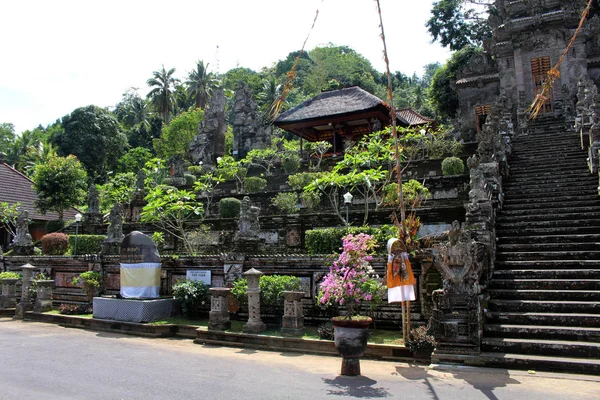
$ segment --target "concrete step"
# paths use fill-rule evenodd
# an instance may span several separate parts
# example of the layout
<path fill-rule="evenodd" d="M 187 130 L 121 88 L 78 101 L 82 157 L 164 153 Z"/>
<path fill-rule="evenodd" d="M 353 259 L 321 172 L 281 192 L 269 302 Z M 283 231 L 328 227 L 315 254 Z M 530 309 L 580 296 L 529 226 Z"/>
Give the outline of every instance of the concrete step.
<path fill-rule="evenodd" d="M 512 260 L 508 261 L 495 261 L 495 268 L 499 270 L 514 269 L 544 269 L 548 270 L 571 269 L 592 269 L 596 270 L 600 268 L 600 260 L 575 260 L 569 259 L 567 260 L 552 260 L 530 261 L 521 260 L 517 261 Z"/>
<path fill-rule="evenodd" d="M 577 280 L 595 280 L 600 279 L 600 269 L 562 269 L 552 270 L 544 269 L 540 270 L 532 269 L 516 269 L 512 270 L 494 270 L 492 277 L 492 281 L 501 280 L 511 280 L 518 279 L 529 280 L 529 279 L 538 281 L 545 280 L 566 280 L 570 281 Z"/>
<path fill-rule="evenodd" d="M 542 166 L 550 165 L 557 166 L 572 166 L 585 164 L 586 160 L 586 154 L 582 152 L 581 153 L 569 155 L 568 156 L 557 154 L 545 154 L 534 156 L 529 154 L 526 158 L 514 157 L 510 159 L 509 164 L 513 170 L 522 169 L 527 170 L 536 169 Z"/>
<path fill-rule="evenodd" d="M 520 300 L 498 299 L 491 299 L 488 304 L 491 311 L 506 312 L 511 312 L 566 313 L 600 314 L 600 303 L 596 301 L 560 301 L 538 300 Z"/>
<path fill-rule="evenodd" d="M 573 341 L 512 338 L 484 338 L 482 340 L 482 351 L 491 352 L 500 352 L 518 354 L 531 354 L 549 356 L 566 356 L 590 358 L 600 360 L 600 343 Z"/>
<path fill-rule="evenodd" d="M 510 369 L 517 369 L 547 371 L 558 372 L 570 372 L 596 375 L 600 374 L 600 360 L 596 359 L 567 357 L 563 356 L 559 357 L 553 356 L 531 355 L 503 353 L 489 352 L 482 352 L 479 359 L 488 366 L 492 366 Z"/>
<path fill-rule="evenodd" d="M 511 163 L 517 161 L 522 162 L 526 162 L 530 160 L 547 160 L 550 158 L 561 159 L 565 159 L 581 157 L 587 157 L 587 153 L 580 148 L 577 144 L 565 142 L 561 150 L 563 151 L 552 151 L 545 149 L 537 149 L 524 152 L 522 148 L 516 150 L 512 155 L 510 159 Z"/>
<path fill-rule="evenodd" d="M 520 279 L 500 279 L 492 278 L 488 286 L 489 290 L 495 290 L 499 289 L 506 290 L 544 290 L 567 291 L 571 290 L 590 291 L 600 291 L 600 275 L 597 279 L 542 279 L 538 278 Z M 501 296 L 494 296 L 494 298 L 501 298 Z"/>
<path fill-rule="evenodd" d="M 507 199 L 527 197 L 528 198 L 538 198 L 540 197 L 549 198 L 557 196 L 574 195 L 581 194 L 598 195 L 598 190 L 596 185 L 588 185 L 590 184 L 580 185 L 556 184 L 553 186 L 544 186 L 522 185 L 518 188 L 505 188 L 505 198 Z"/>
<path fill-rule="evenodd" d="M 497 312 L 489 311 L 485 313 L 486 323 L 497 324 L 512 324 L 531 325 L 554 326 L 577 327 L 581 327 L 600 328 L 600 314 L 570 313 L 555 313 L 533 312 Z"/>
<path fill-rule="evenodd" d="M 534 339 L 539 339 L 568 341 L 591 342 L 597 343 L 600 342 L 600 328 L 580 327 L 556 326 L 532 325 L 504 324 L 486 324 L 484 328 L 484 336 L 489 337 L 521 338 Z"/>
<path fill-rule="evenodd" d="M 492 299 L 497 300 L 503 299 L 512 300 L 533 300 L 566 301 L 575 301 L 600 302 L 600 291 L 594 290 L 548 290 L 526 289 L 487 289 Z"/>
<path fill-rule="evenodd" d="M 534 261 L 557 260 L 596 260 L 600 262 L 600 251 L 534 251 L 526 252 L 523 251 L 519 252 L 497 252 L 497 261 Z"/>
<path fill-rule="evenodd" d="M 538 180 L 559 180 L 577 178 L 586 178 L 595 177 L 589 171 L 588 169 L 576 168 L 578 169 L 570 169 L 563 171 L 543 171 L 532 173 L 527 172 L 529 171 L 511 171 L 511 174 L 506 182 L 518 182 L 522 181 L 527 182 L 534 183 Z"/>

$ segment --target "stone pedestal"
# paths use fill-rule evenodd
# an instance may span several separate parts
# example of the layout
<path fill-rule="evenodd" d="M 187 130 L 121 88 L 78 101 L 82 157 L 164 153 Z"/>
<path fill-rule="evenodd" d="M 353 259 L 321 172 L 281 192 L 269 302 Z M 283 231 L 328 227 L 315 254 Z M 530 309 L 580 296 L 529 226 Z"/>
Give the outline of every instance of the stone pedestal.
<path fill-rule="evenodd" d="M 231 323 L 228 308 L 228 297 L 230 292 L 230 288 L 210 288 L 211 296 L 211 310 L 209 314 L 209 319 L 208 330 L 226 330 L 231 328 Z"/>
<path fill-rule="evenodd" d="M 17 303 L 15 317 L 17 319 L 24 319 L 25 312 L 33 310 L 33 305 L 30 299 L 30 291 L 32 280 L 33 272 L 39 269 L 29 264 L 27 264 L 21 267 L 22 273 L 22 291 L 21 300 L 18 305 Z"/>
<path fill-rule="evenodd" d="M 121 251 L 121 244 L 120 242 L 110 241 L 105 241 L 101 243 L 101 254 L 106 255 L 119 255 Z"/>
<path fill-rule="evenodd" d="M 41 313 L 53 310 L 52 309 L 52 296 L 54 285 L 54 280 L 36 280 L 37 290 L 37 294 L 33 311 L 37 313 Z"/>
<path fill-rule="evenodd" d="M 260 294 L 259 281 L 260 277 L 263 273 L 253 268 L 241 275 L 247 279 L 248 285 L 248 305 L 249 321 L 243 326 L 243 331 L 249 333 L 259 333 L 265 331 L 267 328 L 261 318 L 260 309 Z"/>
<path fill-rule="evenodd" d="M 302 336 L 304 333 L 304 324 L 302 298 L 304 297 L 305 293 L 301 291 L 283 291 L 284 301 L 284 315 L 282 321 L 282 325 L 281 332 L 282 336 Z"/>
<path fill-rule="evenodd" d="M 13 255 L 18 256 L 26 256 L 33 255 L 34 253 L 34 245 L 14 245 L 12 248 Z"/>
<path fill-rule="evenodd" d="M 0 299 L 0 308 L 15 308 L 16 304 L 16 286 L 19 279 L 17 278 L 7 278 L 2 280 L 2 296 Z"/>

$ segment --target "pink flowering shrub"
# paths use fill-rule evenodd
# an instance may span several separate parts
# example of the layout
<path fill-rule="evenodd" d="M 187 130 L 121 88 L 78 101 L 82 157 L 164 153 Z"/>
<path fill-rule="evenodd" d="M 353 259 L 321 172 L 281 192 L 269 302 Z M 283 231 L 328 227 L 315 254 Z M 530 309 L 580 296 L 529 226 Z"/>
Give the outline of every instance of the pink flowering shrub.
<path fill-rule="evenodd" d="M 383 288 L 369 262 L 371 261 L 376 242 L 373 236 L 361 233 L 356 235 L 349 234 L 343 238 L 342 252 L 330 267 L 330 271 L 325 277 L 321 284 L 317 300 L 320 305 L 333 305 L 346 306 L 348 312 L 346 317 L 350 318 L 358 314 L 358 307 L 362 301 L 371 301 L 376 302 L 381 301 Z"/>

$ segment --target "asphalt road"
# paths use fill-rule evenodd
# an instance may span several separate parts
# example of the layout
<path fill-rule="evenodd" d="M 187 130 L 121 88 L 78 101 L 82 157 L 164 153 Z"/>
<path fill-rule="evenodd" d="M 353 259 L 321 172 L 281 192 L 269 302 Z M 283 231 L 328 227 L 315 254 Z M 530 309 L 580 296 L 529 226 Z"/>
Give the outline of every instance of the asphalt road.
<path fill-rule="evenodd" d="M 0 400 L 49 399 L 222 399 L 231 400 L 254 399 L 334 399 L 338 398 L 445 399 L 525 399 L 529 400 L 576 399 L 600 399 L 600 378 L 571 375 L 518 372 L 489 369 L 455 368 L 436 370 L 421 366 L 392 362 L 361 360 L 363 377 L 339 377 L 340 358 L 197 345 L 188 339 L 153 339 L 59 327 L 54 325 L 0 318 Z"/>

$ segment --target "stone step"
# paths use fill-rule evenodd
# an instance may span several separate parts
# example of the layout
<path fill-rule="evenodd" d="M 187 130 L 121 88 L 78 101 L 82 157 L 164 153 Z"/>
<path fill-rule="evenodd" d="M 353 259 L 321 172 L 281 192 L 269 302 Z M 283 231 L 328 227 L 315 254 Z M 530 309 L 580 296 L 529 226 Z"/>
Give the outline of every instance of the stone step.
<path fill-rule="evenodd" d="M 503 299 L 512 300 L 540 300 L 557 301 L 579 301 L 600 302 L 600 291 L 588 290 L 547 290 L 525 289 L 489 289 L 488 292 L 493 300 L 499 300 Z"/>
<path fill-rule="evenodd" d="M 564 207 L 564 204 L 559 204 L 555 207 L 551 207 L 523 209 L 504 209 L 502 210 L 499 218 L 510 217 L 529 216 L 554 215 L 552 216 L 565 215 L 571 213 L 582 213 L 586 215 L 590 213 L 600 213 L 600 197 L 597 205 L 589 206 L 578 206 Z"/>
<path fill-rule="evenodd" d="M 560 193 L 553 193 L 552 195 L 539 197 L 541 196 L 533 194 L 529 195 L 520 195 L 517 193 L 505 193 L 505 204 L 511 205 L 514 204 L 535 204 L 558 203 L 563 203 L 563 205 L 576 201 L 598 201 L 599 197 L 597 191 L 593 190 L 586 190 L 585 193 L 571 192 L 567 195 L 563 195 Z"/>
<path fill-rule="evenodd" d="M 488 338 L 484 337 L 482 340 L 482 351 L 491 352 L 500 352 L 518 354 L 531 354 L 549 356 L 567 356 L 597 359 L 600 363 L 600 343 L 575 341 L 555 340 L 530 339 L 522 338 Z"/>
<path fill-rule="evenodd" d="M 507 369 L 514 369 L 533 370 L 559 372 L 570 372 L 596 375 L 600 374 L 600 360 L 595 359 L 583 358 L 547 356 L 537 355 L 513 354 L 489 352 L 482 352 L 478 358 L 487 366 L 499 367 Z"/>
<path fill-rule="evenodd" d="M 571 233 L 576 235 L 587 234 L 593 234 L 599 231 L 598 226 L 576 226 L 574 227 L 535 228 L 525 228 L 521 227 L 513 228 L 506 227 L 506 228 L 497 228 L 497 236 L 501 238 L 513 236 L 535 236 L 560 235 L 560 236 Z"/>
<path fill-rule="evenodd" d="M 598 189 L 596 185 L 591 185 L 587 184 L 583 185 L 554 184 L 553 186 L 520 185 L 519 187 L 506 189 L 505 194 L 505 199 L 530 198 L 552 198 L 561 195 L 567 195 L 571 196 L 580 194 L 587 195 L 598 195 Z"/>
<path fill-rule="evenodd" d="M 525 243 L 499 244 L 496 249 L 502 253 L 517 252 L 553 251 L 600 251 L 600 242 L 576 243 L 552 243 L 543 242 L 539 243 Z"/>
<path fill-rule="evenodd" d="M 570 220 L 587 219 L 591 220 L 596 219 L 600 219 L 600 211 L 594 212 L 582 212 L 577 209 L 574 209 L 575 212 L 569 212 L 561 213 L 553 212 L 539 213 L 543 210 L 538 210 L 538 213 L 520 214 L 522 215 L 507 215 L 503 213 L 499 216 L 497 220 L 499 223 L 539 222 L 551 219 L 555 221 L 564 220 Z"/>
<path fill-rule="evenodd" d="M 544 269 L 540 270 L 532 269 L 515 269 L 513 270 L 494 270 L 492 277 L 492 282 L 499 280 L 513 280 L 517 279 L 528 280 L 530 279 L 535 280 L 570 280 L 595 280 L 600 279 L 600 269 L 562 269 L 552 270 Z"/>
<path fill-rule="evenodd" d="M 541 185 L 568 182 L 580 182 L 590 184 L 597 184 L 598 180 L 598 177 L 591 174 L 587 170 L 580 175 L 569 174 L 568 178 L 558 176 L 554 176 L 550 175 L 543 177 L 537 177 L 533 182 L 528 178 L 523 177 L 519 178 L 518 176 L 513 175 L 509 176 L 507 181 L 503 185 L 504 188 L 513 187 L 513 185 L 522 184 L 534 184 Z"/>
<path fill-rule="evenodd" d="M 600 260 L 574 260 L 570 259 L 568 260 L 552 260 L 530 261 L 495 261 L 495 268 L 500 270 L 513 269 L 538 269 L 542 270 L 544 269 L 548 270 L 567 269 L 600 269 Z"/>
<path fill-rule="evenodd" d="M 542 279 L 538 278 L 534 279 L 498 279 L 492 278 L 488 286 L 489 289 L 516 290 L 571 290 L 594 291 L 600 291 L 600 275 L 597 279 Z"/>
<path fill-rule="evenodd" d="M 533 221 L 511 222 L 498 222 L 496 225 L 498 230 L 508 229 L 529 228 L 535 229 L 542 228 L 559 228 L 574 227 L 578 228 L 591 227 L 597 227 L 600 233 L 600 220 L 596 219 L 577 219 L 563 220 L 555 219 L 557 220 L 543 221 Z"/>
<path fill-rule="evenodd" d="M 598 178 L 591 177 L 591 179 L 581 180 L 574 180 L 568 179 L 543 182 L 536 181 L 532 182 L 509 182 L 503 185 L 503 189 L 506 191 L 517 191 L 521 192 L 531 190 L 541 191 L 544 190 L 565 190 L 571 188 L 580 188 L 584 187 L 593 188 L 597 188 L 598 182 Z"/>
<path fill-rule="evenodd" d="M 536 203 L 528 202 L 517 202 L 511 203 L 510 201 L 503 203 L 502 213 L 507 212 L 518 211 L 520 212 L 528 210 L 552 210 L 553 213 L 555 209 L 564 209 L 567 204 L 570 209 L 577 207 L 597 207 L 600 203 L 600 197 L 596 195 L 592 196 L 586 196 L 586 199 L 572 201 L 568 203 L 562 202 L 543 202 L 541 201 Z M 560 213 L 560 210 L 555 211 Z"/>
<path fill-rule="evenodd" d="M 502 261 L 523 261 L 532 260 L 536 261 L 549 260 L 596 260 L 600 263 L 600 251 L 536 251 L 526 252 L 520 251 L 522 252 L 497 252 L 497 260 Z"/>
<path fill-rule="evenodd" d="M 488 303 L 490 311 L 503 312 L 512 312 L 567 313 L 600 314 L 600 303 L 596 301 L 561 301 L 539 300 L 521 300 L 499 299 L 490 299 Z"/>
<path fill-rule="evenodd" d="M 562 163 L 554 164 L 555 163 L 535 166 L 524 166 L 520 168 L 516 167 L 511 169 L 511 174 L 518 176 L 527 176 L 536 175 L 542 173 L 551 173 L 560 174 L 564 172 L 581 173 L 585 171 L 586 167 L 585 160 L 580 160 L 582 161 L 577 163 L 561 164 Z"/>
<path fill-rule="evenodd" d="M 596 314 L 574 313 L 555 313 L 533 312 L 497 312 L 489 311 L 485 313 L 486 323 L 499 324 L 514 324 L 531 325 L 554 326 L 579 327 L 600 328 L 600 315 Z"/>
<path fill-rule="evenodd" d="M 512 171 L 508 182 L 529 182 L 534 183 L 541 180 L 569 180 L 575 178 L 586 178 L 595 177 L 589 171 L 588 169 L 571 169 L 567 170 L 550 172 L 552 171 L 541 171 L 537 172 L 521 171 L 516 172 Z"/>
<path fill-rule="evenodd" d="M 557 159 L 577 157 L 587 157 L 587 153 L 581 149 L 577 144 L 572 145 L 566 144 L 562 146 L 560 151 L 554 151 L 554 152 L 542 149 L 535 149 L 525 152 L 521 149 L 517 149 L 512 155 L 510 159 L 511 162 L 535 160 L 548 159 L 556 158 Z"/>
<path fill-rule="evenodd" d="M 489 337 L 521 338 L 534 339 L 556 340 L 567 341 L 592 342 L 596 343 L 600 342 L 600 328 L 586 327 L 553 326 L 535 325 L 501 324 L 486 324 L 484 328 L 484 336 Z"/>
<path fill-rule="evenodd" d="M 542 166 L 552 165 L 555 166 L 564 166 L 585 165 L 587 156 L 582 152 L 578 154 L 566 156 L 561 156 L 549 154 L 540 155 L 536 157 L 529 156 L 526 158 L 522 158 L 514 157 L 510 159 L 509 164 L 512 170 L 529 169 L 538 168 Z"/>

